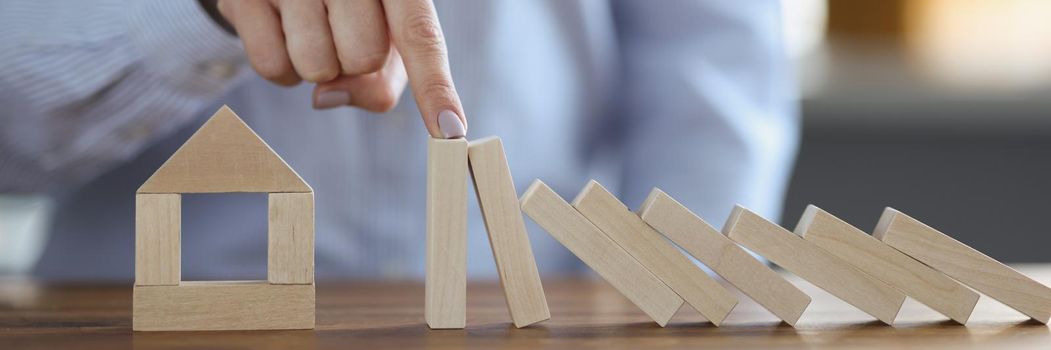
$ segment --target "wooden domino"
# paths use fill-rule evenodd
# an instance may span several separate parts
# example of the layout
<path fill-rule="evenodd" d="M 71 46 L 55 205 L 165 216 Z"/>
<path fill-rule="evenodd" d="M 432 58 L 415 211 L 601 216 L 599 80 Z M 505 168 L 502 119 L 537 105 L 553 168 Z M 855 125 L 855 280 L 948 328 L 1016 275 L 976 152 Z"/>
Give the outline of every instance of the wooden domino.
<path fill-rule="evenodd" d="M 550 318 L 550 313 L 523 219 L 517 194 L 500 138 L 496 137 L 488 137 L 468 143 L 468 158 L 471 174 L 502 287 L 506 297 L 510 314 L 515 326 L 521 328 Z"/>
<path fill-rule="evenodd" d="M 829 253 L 851 264 L 860 270 L 903 291 L 908 296 L 913 298 L 961 324 L 966 323 L 976 305 L 979 298 L 978 294 L 943 274 L 883 243 L 862 231 L 815 206 L 809 205 L 805 211 L 794 232 Z"/>
<path fill-rule="evenodd" d="M 1051 315 L 1051 289 L 1007 266 L 919 221 L 891 208 L 886 208 L 878 223 L 873 235 L 877 239 L 969 286 L 1042 323 L 1047 324 Z"/>
<path fill-rule="evenodd" d="M 755 301 L 788 324 L 794 326 L 811 302 L 811 298 L 763 263 L 755 258 L 677 201 L 659 189 L 654 188 L 637 212 L 642 220 L 704 264 Z"/>
<path fill-rule="evenodd" d="M 431 329 L 461 329 L 465 327 L 466 311 L 467 196 L 468 144 L 465 139 L 439 139 L 431 138 L 428 142 L 427 175 L 425 311 L 425 320 Z"/>
<path fill-rule="evenodd" d="M 229 108 L 224 106 L 218 111 L 147 180 L 136 193 L 135 271 L 136 277 L 133 293 L 132 330 L 143 331 L 240 330 L 271 329 L 311 329 L 315 327 L 314 262 L 314 219 L 313 192 L 310 186 Z M 204 282 L 181 281 L 181 193 L 265 192 L 269 195 L 268 244 L 268 281 Z"/>
<path fill-rule="evenodd" d="M 586 218 L 680 296 L 687 303 L 715 325 L 718 326 L 739 301 L 731 294 L 655 231 L 600 184 L 593 180 L 587 184 L 571 204 Z"/>
<path fill-rule="evenodd" d="M 598 228 L 540 180 L 536 180 L 525 192 L 521 199 L 522 210 L 557 240 L 637 306 L 659 325 L 665 326 L 683 303 L 683 299 Z"/>
<path fill-rule="evenodd" d="M 905 295 L 893 287 L 864 273 L 845 261 L 828 253 L 800 237 L 740 206 L 736 206 L 722 229 L 729 238 L 793 273 L 880 320 L 887 324 L 892 325 L 905 299 Z"/>

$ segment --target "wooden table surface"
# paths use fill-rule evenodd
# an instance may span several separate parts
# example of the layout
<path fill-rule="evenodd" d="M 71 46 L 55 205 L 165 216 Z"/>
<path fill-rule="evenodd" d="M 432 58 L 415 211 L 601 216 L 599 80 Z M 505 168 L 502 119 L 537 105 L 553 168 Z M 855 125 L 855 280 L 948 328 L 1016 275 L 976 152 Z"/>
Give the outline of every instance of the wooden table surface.
<path fill-rule="evenodd" d="M 549 321 L 517 330 L 510 323 L 502 293 L 495 282 L 472 282 L 469 288 L 467 330 L 429 331 L 423 320 L 423 285 L 416 282 L 319 282 L 317 292 L 317 329 L 304 331 L 172 332 L 131 332 L 131 285 L 47 285 L 25 280 L 0 280 L 0 349 L 149 348 L 291 349 L 327 348 L 338 349 L 369 348 L 377 350 L 391 348 L 538 348 L 789 348 L 937 348 L 954 349 L 974 347 L 997 349 L 1020 348 L 1051 349 L 1051 329 L 983 296 L 966 328 L 911 300 L 907 300 L 894 327 L 887 326 L 797 278 L 788 277 L 814 299 L 795 329 L 788 326 L 739 293 L 741 302 L 721 327 L 714 327 L 689 307 L 682 307 L 667 328 L 660 328 L 605 282 L 594 280 L 544 280 L 552 317 Z M 1051 265 L 1019 265 L 1020 271 L 1051 286 Z"/>

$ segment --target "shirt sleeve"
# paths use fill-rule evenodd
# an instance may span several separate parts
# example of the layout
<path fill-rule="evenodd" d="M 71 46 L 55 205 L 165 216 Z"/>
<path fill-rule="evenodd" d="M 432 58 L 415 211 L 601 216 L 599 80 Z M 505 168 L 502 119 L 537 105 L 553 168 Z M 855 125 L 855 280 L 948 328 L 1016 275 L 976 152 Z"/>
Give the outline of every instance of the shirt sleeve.
<path fill-rule="evenodd" d="M 783 48 L 780 7 L 776 1 L 730 1 L 714 0 L 661 2 L 660 7 L 648 2 L 627 0 L 613 2 L 623 69 L 620 102 L 623 143 L 622 195 L 627 203 L 641 203 L 653 186 L 660 187 L 716 226 L 720 226 L 735 204 L 740 203 L 774 220 L 779 217 L 785 190 L 798 143 L 797 99 L 790 65 Z"/>
<path fill-rule="evenodd" d="M 4 106 L 0 116 L 0 192 L 42 192 L 83 182 L 133 157 L 157 140 L 177 130 L 196 116 L 200 109 L 231 88 L 246 65 L 240 41 L 220 28 L 194 0 L 143 0 L 45 1 L 17 0 L 0 2 L 0 105 Z"/>

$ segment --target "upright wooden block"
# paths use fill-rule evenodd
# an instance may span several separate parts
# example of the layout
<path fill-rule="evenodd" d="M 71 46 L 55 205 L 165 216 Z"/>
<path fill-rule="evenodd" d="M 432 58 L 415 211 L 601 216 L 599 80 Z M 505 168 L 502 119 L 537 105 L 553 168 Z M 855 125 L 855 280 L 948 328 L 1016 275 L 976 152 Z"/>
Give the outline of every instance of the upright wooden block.
<path fill-rule="evenodd" d="M 135 222 L 136 226 L 135 249 L 135 284 L 140 286 L 155 285 L 178 285 L 181 279 L 181 194 L 136 194 L 136 201 Z"/>
<path fill-rule="evenodd" d="M 860 271 L 847 262 L 835 257 L 800 237 L 738 205 L 733 211 L 723 229 L 729 238 L 735 241 L 793 273 L 888 324 L 893 324 L 906 296 L 896 289 Z"/>
<path fill-rule="evenodd" d="M 244 330 L 291 329 L 312 329 L 315 325 L 315 287 L 311 284 L 285 285 L 273 285 L 263 281 L 222 282 L 208 281 L 204 282 L 184 282 L 178 286 L 135 286 L 133 294 L 133 329 L 137 331 Z"/>
<path fill-rule="evenodd" d="M 550 313 L 522 216 L 516 191 L 500 138 L 496 137 L 489 137 L 470 142 L 468 149 L 468 156 L 471 174 L 501 282 L 507 301 L 510 314 L 515 326 L 521 328 L 550 318 Z"/>
<path fill-rule="evenodd" d="M 718 326 L 739 301 L 731 294 L 672 245 L 596 181 L 591 180 L 571 203 L 575 208 L 604 233 L 674 291 L 691 306 L 715 325 Z"/>
<path fill-rule="evenodd" d="M 432 329 L 461 329 L 465 327 L 466 312 L 467 180 L 468 161 L 467 152 L 468 142 L 463 139 L 431 139 L 428 143 L 427 178 L 426 253 L 425 304 L 425 320 Z"/>
<path fill-rule="evenodd" d="M 809 205 L 804 213 L 794 232 L 829 253 L 851 264 L 860 270 L 899 289 L 907 295 L 962 324 L 966 323 L 979 299 L 978 294 L 941 273 L 911 258 L 858 229 L 815 206 Z"/>
<path fill-rule="evenodd" d="M 886 208 L 878 223 L 874 233 L 874 237 L 902 252 L 989 296 L 1042 323 L 1047 324 L 1051 315 L 1051 289 L 1007 266 L 919 221 L 891 208 Z"/>
<path fill-rule="evenodd" d="M 675 292 L 643 266 L 634 258 L 540 180 L 536 180 L 524 193 L 521 200 L 522 210 L 551 235 L 641 309 L 661 326 L 665 326 L 684 302 Z"/>
<path fill-rule="evenodd" d="M 639 210 L 639 216 L 648 224 L 736 287 L 765 308 L 790 325 L 794 325 L 811 302 L 811 298 L 763 263 L 752 256 L 683 205 L 659 189 L 654 188 Z"/>
<path fill-rule="evenodd" d="M 272 193 L 268 195 L 269 206 L 268 219 L 268 282 L 274 284 L 314 284 L 314 256 L 315 240 L 314 217 L 314 198 L 313 193 Z"/>

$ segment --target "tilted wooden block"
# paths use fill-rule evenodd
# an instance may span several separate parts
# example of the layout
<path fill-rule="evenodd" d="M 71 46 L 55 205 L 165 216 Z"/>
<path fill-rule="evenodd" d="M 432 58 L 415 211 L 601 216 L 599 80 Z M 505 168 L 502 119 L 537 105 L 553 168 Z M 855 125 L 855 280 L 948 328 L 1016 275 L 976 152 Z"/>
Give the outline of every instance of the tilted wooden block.
<path fill-rule="evenodd" d="M 796 234 L 813 243 L 827 252 L 850 263 L 860 270 L 899 289 L 907 295 L 962 324 L 966 323 L 979 299 L 978 294 L 943 274 L 887 245 L 816 206 L 810 205 L 806 209 L 795 230 Z"/>
<path fill-rule="evenodd" d="M 723 229 L 729 238 L 804 279 L 886 323 L 892 325 L 905 299 L 905 295 L 893 287 L 862 272 L 843 260 L 835 257 L 800 237 L 738 205 L 733 211 Z"/>
<path fill-rule="evenodd" d="M 268 197 L 269 206 L 268 219 L 268 282 L 274 284 L 314 284 L 314 252 L 315 244 L 314 209 L 314 198 L 313 193 L 270 193 Z"/>
<path fill-rule="evenodd" d="M 140 286 L 151 285 L 178 285 L 181 279 L 181 194 L 136 194 L 136 201 L 135 222 L 136 226 L 135 245 L 135 284 Z"/>
<path fill-rule="evenodd" d="M 659 189 L 654 188 L 639 210 L 639 216 L 648 224 L 736 287 L 765 308 L 790 325 L 794 326 L 804 311 L 811 302 L 811 298 L 763 263 L 752 256 L 683 205 Z"/>
<path fill-rule="evenodd" d="M 185 282 L 177 286 L 135 286 L 133 294 L 133 330 L 140 331 L 242 330 L 289 329 L 312 329 L 315 325 L 315 287 L 311 284 L 289 285 L 271 285 L 265 281 L 209 282 Z"/>
<path fill-rule="evenodd" d="M 461 329 L 465 327 L 466 311 L 467 194 L 468 144 L 464 139 L 432 139 L 428 143 L 427 178 L 426 251 L 425 306 L 425 318 L 429 327 L 435 329 Z"/>
<path fill-rule="evenodd" d="M 211 193 L 234 192 L 312 192 L 310 186 L 278 155 L 228 107 L 223 106 L 138 189 L 138 193 Z"/>
<path fill-rule="evenodd" d="M 604 233 L 674 291 L 691 306 L 715 325 L 718 326 L 739 301 L 725 289 L 672 245 L 596 181 L 591 180 L 571 203 L 575 208 Z"/>
<path fill-rule="evenodd" d="M 496 137 L 488 137 L 470 142 L 468 149 L 468 158 L 473 181 L 502 286 L 506 297 L 510 314 L 515 326 L 521 328 L 550 318 L 550 313 L 522 216 L 520 205 L 500 138 Z"/>
<path fill-rule="evenodd" d="M 1017 310 L 1039 322 L 1047 324 L 1051 315 L 1051 289 L 1007 266 L 919 221 L 891 208 L 886 208 L 878 223 L 873 236 L 879 240 L 953 278 Z"/>
<path fill-rule="evenodd" d="M 643 266 L 634 258 L 540 180 L 536 180 L 525 192 L 521 199 L 522 210 L 551 235 L 659 324 L 664 327 L 684 302 L 675 292 Z"/>

